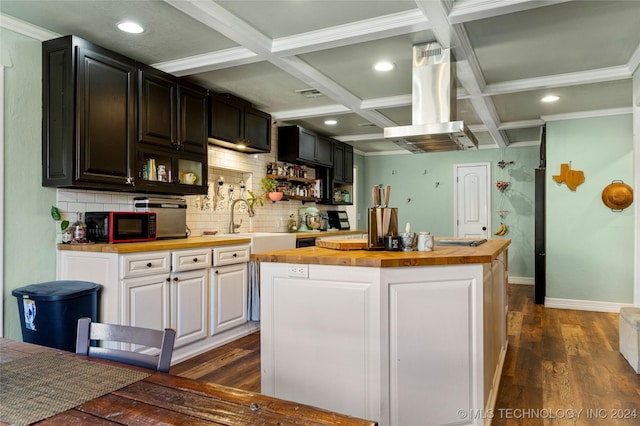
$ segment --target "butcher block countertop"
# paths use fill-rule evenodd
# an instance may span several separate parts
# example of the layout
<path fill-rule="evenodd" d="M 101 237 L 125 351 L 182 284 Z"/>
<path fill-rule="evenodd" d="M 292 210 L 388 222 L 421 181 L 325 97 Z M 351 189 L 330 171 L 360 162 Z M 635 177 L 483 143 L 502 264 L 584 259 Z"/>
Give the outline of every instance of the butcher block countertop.
<path fill-rule="evenodd" d="M 364 234 L 366 235 L 368 231 L 365 229 L 363 230 L 336 230 L 330 231 L 308 232 L 296 232 L 296 239 L 313 238 L 335 237 L 351 235 L 359 235 Z"/>
<path fill-rule="evenodd" d="M 175 239 L 159 240 L 146 242 L 126 243 L 108 244 L 104 243 L 88 244 L 58 244 L 58 250 L 81 251 L 92 252 L 115 253 L 130 253 L 154 251 L 186 249 L 229 245 L 242 244 L 250 244 L 252 239 L 248 238 L 217 236 L 207 237 L 192 237 L 181 239 Z"/>
<path fill-rule="evenodd" d="M 436 244 L 433 251 L 412 251 L 408 252 L 400 251 L 336 250 L 327 248 L 311 247 L 260 253 L 251 255 L 251 260 L 262 262 L 351 266 L 376 267 L 395 267 L 418 266 L 451 265 L 485 263 L 490 263 L 510 245 L 511 239 L 490 239 L 485 243 L 475 247 L 465 246 L 441 246 Z"/>

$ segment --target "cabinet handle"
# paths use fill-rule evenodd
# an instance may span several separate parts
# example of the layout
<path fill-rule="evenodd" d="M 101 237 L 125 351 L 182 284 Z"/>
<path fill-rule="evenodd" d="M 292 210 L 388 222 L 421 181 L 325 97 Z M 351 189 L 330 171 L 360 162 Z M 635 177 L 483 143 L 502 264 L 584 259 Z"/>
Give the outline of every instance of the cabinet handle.
<path fill-rule="evenodd" d="M 173 280 L 175 282 L 179 281 L 178 280 L 178 277 L 174 277 Z"/>
<path fill-rule="evenodd" d="M 237 253 L 234 253 L 233 256 L 235 259 L 237 257 Z"/>
<path fill-rule="evenodd" d="M 219 270 L 215 270 L 214 273 L 217 274 L 219 273 Z"/>
<path fill-rule="evenodd" d="M 194 258 L 193 261 L 195 263 L 199 262 L 198 261 L 198 258 Z"/>
<path fill-rule="evenodd" d="M 166 279 L 166 282 L 170 282 L 170 278 L 168 276 Z"/>
<path fill-rule="evenodd" d="M 150 262 L 145 265 L 149 268 L 153 266 L 151 262 Z"/>

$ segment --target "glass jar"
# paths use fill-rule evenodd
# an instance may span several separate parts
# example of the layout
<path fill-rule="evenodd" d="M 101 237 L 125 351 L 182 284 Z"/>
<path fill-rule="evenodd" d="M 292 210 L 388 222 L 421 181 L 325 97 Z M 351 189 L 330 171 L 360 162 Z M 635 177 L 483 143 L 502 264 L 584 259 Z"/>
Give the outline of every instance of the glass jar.
<path fill-rule="evenodd" d="M 88 243 L 87 236 L 87 230 L 86 225 L 83 220 L 83 213 L 79 212 L 77 214 L 77 219 L 70 227 L 71 243 Z"/>

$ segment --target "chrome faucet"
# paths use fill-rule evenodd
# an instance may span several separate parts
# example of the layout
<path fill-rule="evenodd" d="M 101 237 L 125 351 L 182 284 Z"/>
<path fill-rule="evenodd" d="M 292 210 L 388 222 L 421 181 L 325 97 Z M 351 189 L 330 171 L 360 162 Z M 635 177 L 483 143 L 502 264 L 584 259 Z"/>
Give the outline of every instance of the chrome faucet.
<path fill-rule="evenodd" d="M 236 230 L 240 227 L 242 223 L 242 218 L 239 224 L 234 224 L 234 215 L 235 207 L 238 202 L 244 202 L 247 206 L 249 217 L 254 217 L 255 213 L 253 209 L 249 203 L 243 198 L 240 198 L 233 201 L 230 208 L 230 219 L 228 233 L 230 234 L 237 233 Z"/>

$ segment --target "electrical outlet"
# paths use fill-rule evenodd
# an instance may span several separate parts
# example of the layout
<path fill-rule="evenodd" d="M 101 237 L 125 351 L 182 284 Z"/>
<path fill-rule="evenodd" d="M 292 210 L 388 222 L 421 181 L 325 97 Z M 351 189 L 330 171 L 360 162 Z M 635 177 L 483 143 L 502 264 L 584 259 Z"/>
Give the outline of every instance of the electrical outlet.
<path fill-rule="evenodd" d="M 308 269 L 308 265 L 295 264 L 291 264 L 290 266 L 289 264 L 289 271 L 288 276 L 291 277 L 297 277 L 308 278 L 309 273 Z"/>

